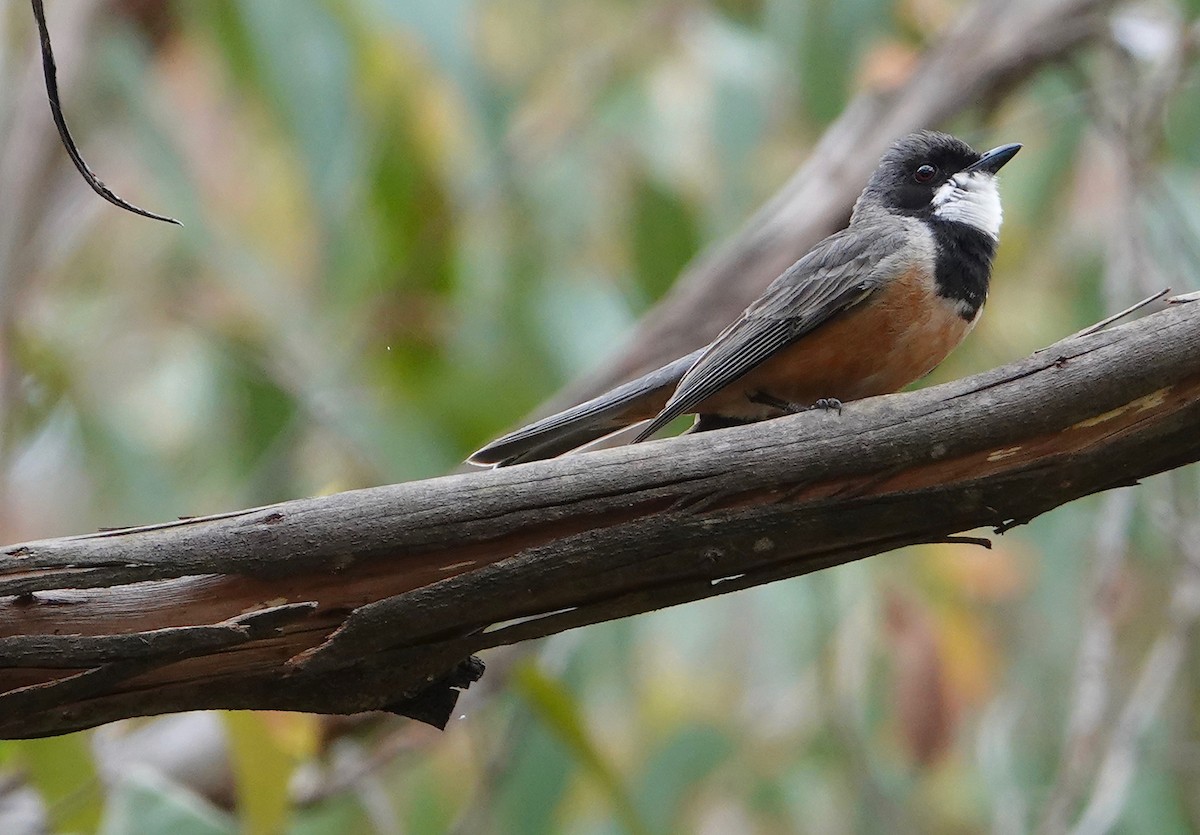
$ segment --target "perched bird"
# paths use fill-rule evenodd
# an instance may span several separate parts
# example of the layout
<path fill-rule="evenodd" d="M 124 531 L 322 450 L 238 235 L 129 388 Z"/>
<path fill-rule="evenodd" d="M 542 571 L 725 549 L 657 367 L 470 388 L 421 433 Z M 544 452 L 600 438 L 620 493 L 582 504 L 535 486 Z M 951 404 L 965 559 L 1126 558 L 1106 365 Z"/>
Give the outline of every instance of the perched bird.
<path fill-rule="evenodd" d="M 767 419 L 812 408 L 841 408 L 841 402 L 896 391 L 933 370 L 974 327 L 986 299 L 1002 214 L 995 173 L 1019 151 L 1021 144 L 1005 144 L 980 155 L 964 142 L 944 133 L 924 131 L 900 139 L 885 153 L 854 206 L 849 227 L 822 240 L 794 264 L 709 345 L 586 402 L 502 436 L 469 457 L 470 464 L 502 466 L 553 457 L 640 422 L 649 421 L 632 442 L 643 441 L 682 414 L 698 415 L 690 431 L 702 431 Z"/>

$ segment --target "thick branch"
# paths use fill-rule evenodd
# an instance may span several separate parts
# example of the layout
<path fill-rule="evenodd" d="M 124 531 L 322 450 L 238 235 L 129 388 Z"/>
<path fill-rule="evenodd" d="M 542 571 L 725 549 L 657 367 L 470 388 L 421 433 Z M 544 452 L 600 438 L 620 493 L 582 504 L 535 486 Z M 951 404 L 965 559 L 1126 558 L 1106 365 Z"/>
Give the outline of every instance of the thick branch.
<path fill-rule="evenodd" d="M 129 716 L 201 708 L 287 709 L 334 713 L 389 708 L 435 722 L 453 706 L 453 692 L 480 674 L 464 657 L 484 649 L 788 577 L 980 526 L 1009 527 L 1081 496 L 1122 485 L 1200 458 L 1200 304 L 1181 304 L 1129 325 L 1065 341 L 1019 362 L 936 388 L 847 404 L 844 413 L 810 413 L 755 425 L 503 469 L 357 491 L 202 519 L 4 547 L 0 553 L 0 653 L 0 736 L 51 735 Z"/>

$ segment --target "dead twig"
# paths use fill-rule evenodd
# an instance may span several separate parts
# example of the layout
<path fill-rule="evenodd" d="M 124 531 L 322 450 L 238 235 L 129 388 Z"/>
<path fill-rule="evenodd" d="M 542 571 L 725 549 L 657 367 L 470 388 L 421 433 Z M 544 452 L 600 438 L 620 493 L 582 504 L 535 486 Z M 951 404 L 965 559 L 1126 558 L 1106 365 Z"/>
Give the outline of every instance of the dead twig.
<path fill-rule="evenodd" d="M 75 167 L 90 187 L 105 200 L 125 210 L 144 217 L 182 226 L 181 222 L 176 219 L 141 208 L 127 201 L 116 194 L 96 176 L 83 158 L 70 132 L 62 110 L 57 81 L 57 69 L 53 53 L 42 0 L 31 0 L 32 8 L 38 29 L 46 89 L 52 116 L 62 142 Z"/>

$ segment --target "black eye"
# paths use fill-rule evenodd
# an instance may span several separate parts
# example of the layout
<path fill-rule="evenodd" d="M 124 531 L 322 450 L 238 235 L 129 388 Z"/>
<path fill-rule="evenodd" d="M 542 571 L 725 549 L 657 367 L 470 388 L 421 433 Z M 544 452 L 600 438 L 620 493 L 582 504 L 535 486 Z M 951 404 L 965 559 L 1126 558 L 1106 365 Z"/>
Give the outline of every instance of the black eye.
<path fill-rule="evenodd" d="M 929 164 L 923 164 L 914 172 L 914 179 L 919 183 L 926 184 L 932 181 L 935 177 L 937 173 L 937 169 L 933 166 Z"/>

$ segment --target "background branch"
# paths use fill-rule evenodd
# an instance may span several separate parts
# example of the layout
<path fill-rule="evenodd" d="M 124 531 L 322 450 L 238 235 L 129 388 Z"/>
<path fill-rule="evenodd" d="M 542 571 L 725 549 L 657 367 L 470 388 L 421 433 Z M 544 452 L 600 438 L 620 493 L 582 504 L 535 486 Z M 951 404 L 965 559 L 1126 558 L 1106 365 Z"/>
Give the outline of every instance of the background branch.
<path fill-rule="evenodd" d="M 938 126 L 967 109 L 991 107 L 1035 71 L 1072 53 L 1101 30 L 1110 0 L 1017 0 L 1007 3 L 978 3 L 926 53 L 907 81 L 899 89 L 859 94 L 822 136 L 799 169 L 770 201 L 748 220 L 739 234 L 702 255 L 682 274 L 659 304 L 639 322 L 635 332 L 619 353 L 600 368 L 559 392 L 540 411 L 547 413 L 580 402 L 706 344 L 778 275 L 820 240 L 845 225 L 853 203 L 886 147 L 896 138 L 918 129 Z"/>

